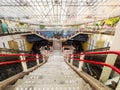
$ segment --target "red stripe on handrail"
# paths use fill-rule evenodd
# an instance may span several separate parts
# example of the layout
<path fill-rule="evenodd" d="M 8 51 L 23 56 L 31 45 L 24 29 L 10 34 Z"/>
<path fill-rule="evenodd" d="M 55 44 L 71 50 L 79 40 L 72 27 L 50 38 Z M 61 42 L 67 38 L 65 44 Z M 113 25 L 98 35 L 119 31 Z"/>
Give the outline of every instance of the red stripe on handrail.
<path fill-rule="evenodd" d="M 0 62 L 0 65 L 13 64 L 22 62 L 33 61 L 37 59 L 40 59 L 38 58 L 30 58 L 32 59 L 21 60 L 17 60 L 4 62 Z"/>
<path fill-rule="evenodd" d="M 69 54 L 72 55 L 78 55 L 78 56 L 82 55 L 86 55 L 97 54 L 115 54 L 120 56 L 120 51 L 113 51 L 107 50 L 109 51 L 105 51 L 93 52 L 86 52 L 75 54 Z"/>
<path fill-rule="evenodd" d="M 39 56 L 43 56 L 43 54 L 0 54 L 0 56 L 34 56 L 38 55 Z"/>
<path fill-rule="evenodd" d="M 112 68 L 113 70 L 120 74 L 120 69 L 119 69 L 116 67 L 112 65 L 101 62 L 97 62 L 90 60 L 83 60 L 75 58 L 72 59 L 75 60 L 86 62 L 88 63 L 95 64 L 105 66 Z"/>
<path fill-rule="evenodd" d="M 87 63 L 95 64 L 109 67 L 115 71 L 120 74 L 120 69 L 112 65 L 106 63 L 103 63 L 103 62 L 96 62 L 96 61 L 92 61 L 92 60 L 82 60 L 77 58 L 73 58 L 71 57 L 72 54 L 67 56 L 68 58 L 72 58 L 74 60 L 82 61 Z M 84 54 L 82 54 L 83 56 Z M 80 54 L 77 54 L 80 55 Z M 90 53 L 91 54 L 91 53 Z M 93 53 L 92 54 L 93 54 Z M 74 54 L 73 54 L 74 55 Z"/>

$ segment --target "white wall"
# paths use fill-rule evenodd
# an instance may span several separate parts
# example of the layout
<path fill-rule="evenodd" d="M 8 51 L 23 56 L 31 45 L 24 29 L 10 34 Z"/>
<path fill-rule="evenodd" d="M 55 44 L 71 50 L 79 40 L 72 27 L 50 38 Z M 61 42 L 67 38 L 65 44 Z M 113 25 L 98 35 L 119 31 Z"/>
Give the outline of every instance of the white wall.
<path fill-rule="evenodd" d="M 18 42 L 19 50 L 26 50 L 26 46 L 24 45 L 25 43 L 25 38 L 23 36 L 17 35 L 7 35 L 9 36 L 4 36 L 0 37 L 0 48 L 4 48 L 3 42 L 4 43 L 6 48 L 9 49 L 10 48 L 8 44 L 8 41 L 13 40 L 17 42 Z M 20 44 L 20 42 L 21 42 L 21 43 Z"/>
<path fill-rule="evenodd" d="M 98 41 L 104 41 L 104 46 L 101 47 L 106 47 L 111 46 L 113 38 L 113 36 L 111 35 L 107 35 L 97 34 L 93 34 L 91 35 L 90 36 L 88 42 L 88 50 L 95 49 L 96 43 Z"/>

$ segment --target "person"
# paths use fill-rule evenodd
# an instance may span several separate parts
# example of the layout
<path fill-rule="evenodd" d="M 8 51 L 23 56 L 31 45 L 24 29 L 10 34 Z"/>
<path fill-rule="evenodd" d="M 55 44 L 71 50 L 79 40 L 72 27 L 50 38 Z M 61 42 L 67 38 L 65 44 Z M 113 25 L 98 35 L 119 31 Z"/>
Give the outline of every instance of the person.
<path fill-rule="evenodd" d="M 2 20 L 0 20 L 0 34 L 3 34 L 2 24 Z"/>
<path fill-rule="evenodd" d="M 8 32 L 8 28 L 7 24 L 2 22 L 2 20 L 0 20 L 0 33 L 2 34 L 6 33 L 10 33 Z"/>

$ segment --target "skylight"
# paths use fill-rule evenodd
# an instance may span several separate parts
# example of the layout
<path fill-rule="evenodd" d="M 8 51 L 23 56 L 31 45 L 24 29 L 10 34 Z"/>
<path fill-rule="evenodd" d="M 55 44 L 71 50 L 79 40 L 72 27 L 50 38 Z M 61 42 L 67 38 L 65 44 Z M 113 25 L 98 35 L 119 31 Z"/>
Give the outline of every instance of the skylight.
<path fill-rule="evenodd" d="M 70 25 L 81 24 L 95 21 L 109 18 L 110 17 L 120 16 L 120 0 L 0 0 L 0 17 L 5 17 L 3 18 L 7 19 L 24 22 L 32 24 L 38 24 L 49 25 Z"/>

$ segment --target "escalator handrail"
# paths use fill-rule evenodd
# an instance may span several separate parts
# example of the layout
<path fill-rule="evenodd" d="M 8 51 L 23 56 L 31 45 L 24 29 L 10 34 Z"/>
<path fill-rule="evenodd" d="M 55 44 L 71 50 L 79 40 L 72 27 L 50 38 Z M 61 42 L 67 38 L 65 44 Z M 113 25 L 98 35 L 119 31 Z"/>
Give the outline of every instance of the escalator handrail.
<path fill-rule="evenodd" d="M 120 74 L 120 69 L 119 69 L 113 65 L 101 62 L 97 62 L 92 60 L 84 60 L 76 58 L 73 58 L 73 60 L 83 61 L 84 62 L 93 64 L 98 65 L 105 66 L 109 67 L 115 71 L 119 74 Z"/>
<path fill-rule="evenodd" d="M 70 57 L 73 56 L 77 56 L 86 55 L 90 55 L 103 54 L 114 54 L 120 56 L 120 51 L 113 51 L 107 50 L 109 51 L 105 51 L 91 52 L 86 52 L 75 54 L 70 54 L 66 57 L 71 58 L 74 60 L 82 61 L 88 63 L 99 65 L 104 66 L 106 66 L 112 69 L 118 73 L 119 75 L 120 73 L 120 69 L 113 65 L 101 62 L 99 62 L 92 60 L 83 60 L 78 58 Z"/>
<path fill-rule="evenodd" d="M 0 62 L 0 66 L 3 65 L 13 64 L 23 62 L 33 61 L 40 58 L 30 58 L 32 59 L 20 60 L 8 61 L 4 62 Z"/>
<path fill-rule="evenodd" d="M 35 57 L 23 60 L 19 59 L 18 60 L 8 61 L 0 62 L 0 67 L 2 65 L 15 64 L 16 63 L 27 62 L 36 60 L 42 57 L 46 57 L 46 55 L 44 54 L 0 54 L 0 57 L 4 57 L 11 56 L 11 57 L 18 56 L 26 56 L 24 57 L 29 56 L 27 57 L 32 56 L 37 56 L 39 57 Z"/>
<path fill-rule="evenodd" d="M 2 54 L 0 52 L 0 56 L 36 56 L 36 54 Z M 43 54 L 37 54 L 39 56 L 43 56 Z"/>
<path fill-rule="evenodd" d="M 93 55 L 100 54 L 114 54 L 120 56 L 120 51 L 116 51 L 106 50 L 108 51 L 103 51 L 91 52 L 84 52 L 76 54 L 70 54 L 76 56 L 87 55 L 91 55 L 95 54 Z"/>

